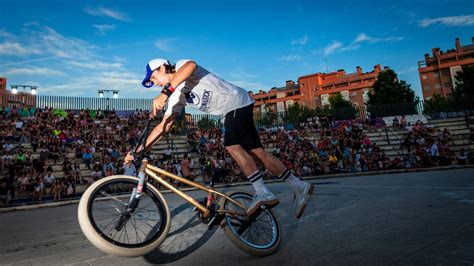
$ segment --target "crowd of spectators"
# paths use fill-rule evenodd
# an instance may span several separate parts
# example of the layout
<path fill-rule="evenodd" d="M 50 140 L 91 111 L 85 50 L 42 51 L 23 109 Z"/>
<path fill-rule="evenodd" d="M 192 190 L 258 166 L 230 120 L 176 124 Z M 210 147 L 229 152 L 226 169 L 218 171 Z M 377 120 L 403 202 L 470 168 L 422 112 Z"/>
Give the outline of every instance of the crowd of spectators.
<path fill-rule="evenodd" d="M 405 161 L 408 167 L 424 167 L 447 166 L 456 163 L 460 165 L 464 165 L 470 163 L 474 163 L 474 159 L 473 154 L 462 149 L 457 156 L 450 148 L 451 145 L 455 145 L 451 132 L 446 128 L 442 129 L 437 129 L 430 125 L 426 125 L 419 121 L 412 125 L 410 123 L 397 125 L 394 120 L 394 125 L 407 132 L 406 136 L 402 143 L 401 148 L 406 149 Z"/>
<path fill-rule="evenodd" d="M 127 117 L 119 117 L 115 111 L 90 110 L 86 109 L 75 112 L 62 110 L 26 108 L 19 110 L 14 108 L 0 111 L 0 169 L 3 177 L 0 181 L 0 205 L 8 203 L 10 199 L 20 196 L 26 196 L 35 201 L 42 201 L 45 196 L 55 200 L 75 196 L 77 184 L 88 185 L 103 177 L 117 174 L 136 175 L 136 169 L 133 165 L 125 166 L 120 158 L 127 152 L 143 129 L 142 125 L 149 115 L 147 111 L 136 110 Z M 448 129 L 436 129 L 419 121 L 412 125 L 403 117 L 392 119 L 394 129 L 406 131 L 406 138 L 400 142 L 400 152 L 395 156 L 390 157 L 366 134 L 383 125 L 383 121 L 374 119 L 337 121 L 330 117 L 310 118 L 305 122 L 291 127 L 276 126 L 257 128 L 264 147 L 283 162 L 285 166 L 299 176 L 306 176 L 336 173 L 361 172 L 420 167 L 444 166 L 454 163 L 461 164 L 474 163 L 472 153 L 462 150 L 457 155 L 448 148 L 455 143 Z M 178 156 L 178 149 L 171 138 L 166 137 L 167 147 L 160 156 L 152 154 L 150 158 L 153 164 L 167 171 L 194 181 L 199 175 L 207 185 L 211 182 L 237 182 L 247 180 L 241 170 L 223 147 L 223 134 L 220 128 L 200 129 L 192 126 L 187 132 L 187 141 L 191 148 L 191 154 L 197 154 L 194 160 L 187 155 Z M 261 163 L 257 162 L 258 166 L 266 173 L 266 178 L 276 178 L 275 173 L 266 172 Z M 179 182 L 174 182 L 175 186 L 180 186 Z"/>
<path fill-rule="evenodd" d="M 287 168 L 293 170 L 298 176 L 305 176 L 341 172 L 357 172 L 392 168 L 392 162 L 376 144 L 372 142 L 363 132 L 368 130 L 372 130 L 375 126 L 375 121 L 366 120 L 334 121 L 325 117 L 312 119 L 298 125 L 297 128 L 289 129 L 282 126 L 266 127 L 259 128 L 259 134 L 263 146 L 271 149 L 273 154 L 283 162 Z M 223 147 L 223 138 L 220 128 L 201 130 L 196 128 L 189 131 L 187 138 L 193 152 L 199 153 L 199 168 L 206 182 L 216 172 L 223 176 L 224 181 L 232 182 L 245 180 L 243 173 Z M 266 172 L 267 178 L 276 178 L 275 174 Z M 265 171 L 263 164 L 258 163 L 261 170 Z"/>
<path fill-rule="evenodd" d="M 102 177 L 134 170 L 124 168 L 123 162 L 118 158 L 129 150 L 142 127 L 138 125 L 150 115 L 147 111 L 136 110 L 126 119 L 120 118 L 114 110 L 108 111 L 83 109 L 78 112 L 60 110 L 27 108 L 22 109 L 10 108 L 0 112 L 0 170 L 4 177 L 0 184 L 0 197 L 4 198 L 3 203 L 19 195 L 26 195 L 34 200 L 43 200 L 44 195 L 49 195 L 54 199 L 72 196 L 76 193 L 76 184 L 89 184 Z M 83 176 L 81 164 L 87 169 L 91 170 L 91 174 Z"/>
<path fill-rule="evenodd" d="M 368 136 L 367 132 L 373 132 L 375 128 L 385 126 L 385 122 L 374 119 L 358 119 L 342 121 L 335 121 L 327 117 L 319 118 L 311 118 L 307 121 L 289 129 L 282 126 L 266 127 L 259 128 L 260 138 L 264 147 L 283 162 L 287 168 L 293 170 L 298 176 L 306 176 L 335 173 L 363 172 L 385 170 L 440 166 L 446 166 L 454 163 L 461 164 L 474 163 L 473 154 L 464 150 L 459 151 L 459 156 L 449 150 L 449 146 L 454 144 L 448 129 L 436 130 L 430 125 L 424 125 L 420 120 L 413 125 L 403 116 L 394 120 L 393 126 L 397 129 L 406 131 L 406 139 L 401 144 L 399 150 L 396 141 L 392 140 L 391 144 L 398 149 L 397 154 L 389 157 L 381 147 Z M 188 134 L 188 142 L 194 151 L 200 154 L 199 163 L 201 172 L 206 177 L 211 169 L 221 169 L 226 170 L 230 180 L 243 180 L 244 176 L 222 145 L 222 134 L 218 128 L 205 130 L 193 129 Z M 388 133 L 379 133 L 385 143 L 389 137 Z M 276 177 L 271 173 L 267 173 L 268 178 Z"/>

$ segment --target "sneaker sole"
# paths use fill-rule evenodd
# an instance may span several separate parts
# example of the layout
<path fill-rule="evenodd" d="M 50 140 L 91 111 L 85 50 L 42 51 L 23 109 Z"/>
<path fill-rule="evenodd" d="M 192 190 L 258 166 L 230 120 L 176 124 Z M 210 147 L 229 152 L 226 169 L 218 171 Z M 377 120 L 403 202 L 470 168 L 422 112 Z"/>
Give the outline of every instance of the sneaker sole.
<path fill-rule="evenodd" d="M 299 211 L 296 216 L 297 219 L 301 218 L 301 216 L 302 216 L 307 205 L 314 191 L 315 187 L 314 183 L 313 185 L 312 183 L 311 186 L 309 190 L 308 191 L 308 195 L 309 195 L 308 197 Z"/>
<path fill-rule="evenodd" d="M 278 205 L 279 204 L 279 200 L 277 199 L 273 199 L 275 200 L 263 201 L 262 201 L 255 205 L 252 209 L 248 209 L 247 211 L 247 215 L 249 216 L 253 216 L 261 207 L 263 204 L 268 209 L 270 209 Z"/>

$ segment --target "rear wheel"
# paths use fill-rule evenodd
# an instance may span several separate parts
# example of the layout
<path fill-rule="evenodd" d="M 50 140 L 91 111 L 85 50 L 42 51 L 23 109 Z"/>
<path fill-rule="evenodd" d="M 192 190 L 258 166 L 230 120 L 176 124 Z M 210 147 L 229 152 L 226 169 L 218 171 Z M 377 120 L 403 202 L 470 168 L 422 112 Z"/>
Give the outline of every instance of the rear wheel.
<path fill-rule="evenodd" d="M 138 182 L 138 178 L 129 176 L 119 175 L 104 178 L 91 185 L 84 193 L 79 203 L 78 212 L 78 218 L 80 226 L 84 234 L 91 243 L 101 250 L 109 254 L 124 257 L 135 257 L 145 255 L 158 247 L 165 240 L 170 228 L 170 210 L 165 200 L 159 191 L 148 182 L 144 188 L 138 205 L 131 214 L 126 212 L 133 189 L 137 187 Z M 117 226 L 120 220 L 123 220 L 122 226 Z"/>
<path fill-rule="evenodd" d="M 226 235 L 231 241 L 235 245 L 242 250 L 253 255 L 260 256 L 267 256 L 277 251 L 281 243 L 282 234 L 281 231 L 281 226 L 277 217 L 268 209 L 261 211 L 259 215 L 254 218 L 249 218 L 244 210 L 225 198 L 221 198 L 220 205 L 225 210 L 237 212 L 238 215 L 226 214 L 224 219 L 221 225 Z M 253 194 L 245 191 L 232 191 L 226 195 L 238 202 L 247 209 L 253 199 Z"/>

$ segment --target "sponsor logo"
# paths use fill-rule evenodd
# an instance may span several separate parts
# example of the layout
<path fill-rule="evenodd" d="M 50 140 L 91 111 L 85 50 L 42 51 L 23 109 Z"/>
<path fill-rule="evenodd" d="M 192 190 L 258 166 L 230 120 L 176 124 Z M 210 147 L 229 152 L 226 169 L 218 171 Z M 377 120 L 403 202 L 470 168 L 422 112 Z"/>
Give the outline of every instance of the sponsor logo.
<path fill-rule="evenodd" d="M 207 111 L 209 107 L 210 101 L 212 97 L 212 92 L 210 91 L 204 90 L 204 92 L 202 96 L 202 104 L 199 109 L 200 111 L 207 112 Z"/>

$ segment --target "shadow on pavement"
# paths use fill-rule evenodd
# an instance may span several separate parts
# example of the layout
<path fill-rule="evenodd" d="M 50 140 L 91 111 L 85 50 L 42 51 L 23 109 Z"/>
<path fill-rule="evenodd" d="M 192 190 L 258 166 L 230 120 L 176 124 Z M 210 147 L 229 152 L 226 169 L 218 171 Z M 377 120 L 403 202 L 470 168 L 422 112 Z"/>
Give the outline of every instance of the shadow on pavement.
<path fill-rule="evenodd" d="M 215 226 L 213 230 L 208 230 L 207 225 L 199 221 L 192 210 L 192 206 L 187 203 L 184 203 L 171 211 L 172 223 L 172 230 L 163 244 L 156 250 L 144 256 L 144 259 L 151 264 L 160 264 L 171 263 L 189 255 L 205 244 L 212 236 L 216 230 L 219 230 L 219 226 Z M 178 223 L 178 225 L 173 231 L 173 223 Z"/>

